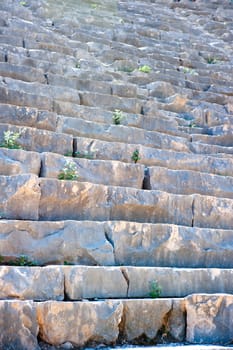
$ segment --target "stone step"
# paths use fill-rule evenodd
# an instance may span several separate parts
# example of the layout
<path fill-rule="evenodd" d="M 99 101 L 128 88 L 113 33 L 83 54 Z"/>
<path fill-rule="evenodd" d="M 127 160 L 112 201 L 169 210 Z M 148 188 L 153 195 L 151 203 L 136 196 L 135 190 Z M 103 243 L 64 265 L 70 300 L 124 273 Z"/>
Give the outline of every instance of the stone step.
<path fill-rule="evenodd" d="M 42 160 L 40 176 L 48 178 L 57 178 L 61 170 L 66 166 L 67 162 L 71 162 L 75 164 L 78 172 L 78 181 L 114 186 L 132 187 L 140 189 L 142 188 L 144 176 L 144 166 L 140 164 L 128 164 L 117 161 L 95 160 L 95 154 L 89 153 L 90 154 L 80 153 L 76 156 L 79 158 L 69 158 L 60 156 L 53 153 L 42 153 Z M 86 158 L 92 158 L 90 159 L 84 159 Z"/>
<path fill-rule="evenodd" d="M 76 301 L 86 299 L 110 299 L 114 298 L 119 299 L 127 298 L 184 297 L 196 293 L 221 293 L 232 294 L 233 290 L 233 283 L 232 281 L 233 269 L 191 269 L 171 268 L 137 267 L 126 266 L 122 267 L 76 266 L 48 266 L 44 267 L 32 266 L 3 266 L 0 266 L 0 300 L 9 299 L 32 300 L 36 301 L 57 300 Z"/>
<path fill-rule="evenodd" d="M 191 135 L 192 139 L 193 142 L 198 143 L 202 143 L 212 145 L 219 145 L 225 147 L 233 148 L 233 133 L 231 129 L 231 128 L 229 128 L 230 130 L 226 134 L 220 135 L 204 135 L 194 134 L 194 133 Z"/>
<path fill-rule="evenodd" d="M 0 76 L 3 77 L 9 77 L 15 79 L 22 80 L 28 82 L 46 83 L 46 79 L 42 70 L 24 66 L 19 66 L 11 64 L 7 62 L 0 62 Z"/>
<path fill-rule="evenodd" d="M 167 224 L 156 224 L 116 221 L 99 222 L 95 221 L 41 221 L 5 220 L 1 219 L 0 224 L 0 255 L 4 261 L 15 260 L 25 255 L 28 261 L 35 262 L 40 265 L 58 264 L 99 265 L 112 266 L 116 265 L 120 266 L 125 265 L 158 267 L 203 268 L 233 268 L 232 255 L 233 230 L 202 228 L 182 226 Z"/>
<path fill-rule="evenodd" d="M 130 299 L 70 302 L 52 301 L 41 302 L 9 300 L 0 300 L 0 307 L 4 320 L 14 321 L 17 317 L 17 322 L 12 322 L 11 328 L 7 327 L 5 323 L 1 326 L 1 345 L 4 349 L 10 342 L 11 346 L 17 345 L 17 349 L 32 350 L 38 350 L 38 332 L 41 339 L 49 344 L 57 346 L 68 342 L 75 346 L 81 347 L 100 343 L 106 345 L 133 343 L 140 344 L 146 341 L 154 344 L 167 342 L 171 339 L 176 342 L 226 344 L 232 341 L 232 325 L 231 312 L 233 301 L 232 295 L 226 294 L 194 294 L 185 298 L 173 299 L 169 298 L 155 299 Z M 209 327 L 205 328 L 208 321 Z"/>
<path fill-rule="evenodd" d="M 216 175 L 204 173 L 198 171 L 180 170 L 172 170 L 162 167 L 150 167 L 149 170 L 148 181 L 152 190 L 157 190 L 166 191 L 170 193 L 185 194 L 189 194 L 198 193 L 202 195 L 214 196 L 218 197 L 229 198 L 233 198 L 233 177 L 229 176 L 227 177 L 220 175 Z"/>
<path fill-rule="evenodd" d="M 221 146 L 216 149 L 223 152 L 215 155 L 216 147 L 212 146 L 213 155 L 205 155 L 189 153 L 179 152 L 163 149 L 147 147 L 143 145 L 137 145 L 137 149 L 139 150 L 139 158 L 138 162 L 147 166 L 159 166 L 175 170 L 187 170 L 227 176 L 232 176 L 233 170 L 233 161 L 229 153 L 229 158 L 222 153 L 227 149 Z M 97 159 L 108 160 L 117 160 L 128 163 L 132 162 L 131 157 L 136 148 L 134 144 L 115 142 L 111 142 L 88 138 L 82 137 L 75 137 L 75 150 L 84 153 L 95 153 Z"/>
<path fill-rule="evenodd" d="M 17 126 L 6 124 L 0 124 L 0 136 L 1 144 L 4 143 L 4 132 L 9 131 L 13 133 L 19 133 L 20 135 L 17 142 L 24 150 L 38 152 L 51 152 L 58 153 L 63 155 L 67 153 L 73 152 L 73 136 L 62 133 L 54 132 L 48 130 L 44 130 L 23 126 Z"/>
<path fill-rule="evenodd" d="M 139 139 L 142 146 L 153 147 L 161 149 L 166 149 L 181 152 L 190 152 L 189 150 L 190 144 L 188 139 L 189 135 L 183 134 L 183 137 L 170 135 L 166 133 L 162 133 L 155 131 L 149 131 L 133 127 L 128 127 L 123 125 L 103 124 L 84 120 L 80 118 L 68 118 L 59 116 L 57 131 L 61 133 L 70 134 L 81 137 L 99 139 L 105 141 L 135 144 L 135 148 L 138 148 L 138 141 Z M 61 108 L 55 108 L 57 113 L 68 112 L 68 108 L 73 107 L 72 105 L 68 106 L 60 105 Z"/>

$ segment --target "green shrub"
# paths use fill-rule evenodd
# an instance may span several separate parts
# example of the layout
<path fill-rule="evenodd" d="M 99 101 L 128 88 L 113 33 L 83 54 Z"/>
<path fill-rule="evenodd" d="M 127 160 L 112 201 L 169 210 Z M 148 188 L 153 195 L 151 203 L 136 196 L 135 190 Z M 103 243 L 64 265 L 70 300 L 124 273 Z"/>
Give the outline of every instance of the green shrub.
<path fill-rule="evenodd" d="M 122 120 L 124 116 L 123 112 L 121 110 L 115 109 L 114 114 L 113 112 L 113 116 L 112 118 L 115 125 L 120 125 Z"/>
<path fill-rule="evenodd" d="M 131 158 L 134 162 L 135 163 L 136 163 L 140 160 L 139 151 L 137 148 L 133 153 Z"/>
<path fill-rule="evenodd" d="M 22 149 L 22 147 L 18 144 L 17 140 L 19 139 L 21 133 L 15 132 L 9 130 L 4 132 L 4 141 L 0 146 L 3 147 L 10 149 Z"/>
<path fill-rule="evenodd" d="M 78 173 L 76 164 L 72 161 L 69 160 L 68 162 L 67 160 L 65 165 L 58 175 L 58 179 L 61 180 L 77 180 L 78 178 Z"/>
<path fill-rule="evenodd" d="M 37 266 L 37 263 L 33 261 L 32 261 L 25 255 L 20 255 L 19 257 L 14 260 L 9 261 L 7 264 L 7 265 L 18 266 Z"/>
<path fill-rule="evenodd" d="M 153 280 L 149 282 L 149 296 L 152 298 L 157 298 L 161 296 L 162 291 L 161 287 L 156 280 Z"/>
<path fill-rule="evenodd" d="M 151 67 L 147 65 L 142 65 L 144 66 L 139 67 L 139 71 L 145 73 L 150 73 L 152 69 Z"/>

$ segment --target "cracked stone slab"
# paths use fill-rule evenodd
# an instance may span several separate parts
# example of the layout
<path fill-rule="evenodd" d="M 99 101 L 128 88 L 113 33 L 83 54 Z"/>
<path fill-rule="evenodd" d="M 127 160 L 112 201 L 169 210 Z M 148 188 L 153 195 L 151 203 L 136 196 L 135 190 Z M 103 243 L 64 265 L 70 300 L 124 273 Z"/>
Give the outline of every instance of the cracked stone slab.
<path fill-rule="evenodd" d="M 48 301 L 37 304 L 37 315 L 40 331 L 40 336 L 42 340 L 54 345 L 60 345 L 70 341 L 73 345 L 79 346 L 83 346 L 89 343 L 93 342 L 103 343 L 107 345 L 114 344 L 118 338 L 119 332 L 119 326 L 122 316 L 123 306 L 121 301 L 116 301 L 111 301 L 91 302 L 86 301 L 80 302 L 60 302 Z"/>
<path fill-rule="evenodd" d="M 31 152 L 18 149 L 16 150 L 14 149 L 0 148 L 0 174 L 9 176 L 10 175 L 15 175 L 29 173 L 34 174 L 38 176 L 40 171 L 41 163 L 40 155 L 35 152 Z"/>
<path fill-rule="evenodd" d="M 188 342 L 195 343 L 206 344 L 210 343 L 223 344 L 231 343 L 233 336 L 233 295 L 221 294 L 210 295 L 204 294 L 194 294 L 186 298 L 187 322 L 187 334 L 186 338 Z"/>
<path fill-rule="evenodd" d="M 47 264 L 64 264 L 64 262 L 73 264 L 90 265 L 115 265 L 112 243 L 109 242 L 105 234 L 105 228 L 103 223 L 88 221 L 72 221 L 46 222 L 7 220 L 0 220 L 0 254 L 4 259 L 13 260 L 21 255 L 26 255 L 30 260 L 42 265 Z"/>
<path fill-rule="evenodd" d="M 1 199 L 0 208 L 0 213 L 1 218 L 27 220 L 38 220 L 38 214 L 39 204 L 41 193 L 39 185 L 39 181 L 37 176 L 32 174 L 20 174 L 22 175 L 8 176 L 0 176 L 0 195 Z M 18 204 L 23 203 L 23 206 Z"/>
<path fill-rule="evenodd" d="M 78 266 L 70 267 L 66 266 L 68 267 L 63 267 L 65 278 L 65 293 L 70 300 L 76 300 L 88 298 L 126 298 L 128 286 L 123 274 L 122 273 L 120 268 L 114 267 L 96 267 Z"/>
<path fill-rule="evenodd" d="M 16 299 L 41 300 L 46 300 L 50 299 L 55 300 L 64 300 L 64 275 L 61 267 L 50 266 L 44 267 L 10 266 L 0 266 L 0 299 L 8 299 L 12 298 Z"/>

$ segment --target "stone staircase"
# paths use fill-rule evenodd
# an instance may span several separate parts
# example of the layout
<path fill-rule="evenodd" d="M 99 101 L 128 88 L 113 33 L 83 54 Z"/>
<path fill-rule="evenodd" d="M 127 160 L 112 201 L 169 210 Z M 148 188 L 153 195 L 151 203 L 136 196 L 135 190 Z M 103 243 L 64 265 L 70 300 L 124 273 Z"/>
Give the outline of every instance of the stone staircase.
<path fill-rule="evenodd" d="M 233 342 L 233 69 L 232 26 L 233 2 L 228 0 L 200 0 L 192 1 L 153 0 L 149 1 L 85 0 L 9 0 L 0 4 L 0 140 L 3 144 L 6 132 L 19 133 L 18 149 L 0 147 L 0 349 L 5 350 L 29 350 L 109 346 L 131 344 L 151 345 L 164 344 L 199 344 L 199 350 L 206 344 L 217 344 L 216 348 L 231 349 Z M 58 180 L 59 173 L 70 164 L 78 170 L 78 180 Z M 113 116 L 117 109 L 122 118 L 120 125 L 113 124 Z"/>

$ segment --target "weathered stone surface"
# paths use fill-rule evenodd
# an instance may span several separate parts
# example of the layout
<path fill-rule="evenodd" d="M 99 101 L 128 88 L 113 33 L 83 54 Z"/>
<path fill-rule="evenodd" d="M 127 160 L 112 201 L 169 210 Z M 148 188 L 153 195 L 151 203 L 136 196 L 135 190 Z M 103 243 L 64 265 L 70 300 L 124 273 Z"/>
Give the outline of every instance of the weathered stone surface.
<path fill-rule="evenodd" d="M 66 261 L 68 263 L 88 265 L 115 265 L 114 261 L 113 248 L 111 244 L 105 236 L 104 224 L 102 223 L 88 221 L 80 222 L 65 221 L 53 222 L 14 221 L 6 221 L 0 220 L 0 243 L 0 255 L 5 258 L 12 259 L 21 255 L 26 255 L 30 260 L 35 261 L 39 264 L 62 264 Z"/>
<path fill-rule="evenodd" d="M 28 174 L 21 174 L 23 175 L 7 176 L 0 176 L 0 195 L 1 199 L 0 208 L 1 218 L 11 219 L 32 220 L 38 220 L 38 214 L 39 204 L 41 192 L 40 190 L 38 177 L 36 175 Z"/>
<path fill-rule="evenodd" d="M 37 69 L 29 67 L 19 66 L 18 66 L 3 62 L 0 62 L 0 75 L 6 77 L 10 77 L 15 79 L 22 80 L 29 82 L 32 82 L 45 83 L 45 78 L 42 70 Z"/>
<path fill-rule="evenodd" d="M 74 345 L 83 346 L 87 344 L 97 342 L 107 344 L 114 344 L 118 338 L 120 321 L 122 316 L 123 306 L 120 301 L 84 302 L 52 302 L 48 301 L 37 305 L 37 316 L 40 329 L 40 335 L 41 339 L 51 344 L 60 345 L 66 342 L 70 342 Z"/>
<path fill-rule="evenodd" d="M 124 306 L 124 315 L 123 338 L 127 341 L 132 341 L 139 340 L 144 337 L 149 340 L 155 339 L 159 332 L 166 324 L 166 320 L 167 316 L 172 309 L 172 299 L 156 299 L 152 300 L 148 299 L 140 299 L 134 300 L 123 300 L 122 302 Z"/>
<path fill-rule="evenodd" d="M 5 350 L 9 349 L 26 350 L 40 350 L 37 340 L 38 330 L 38 326 L 36 316 L 36 309 L 34 304 L 30 301 L 0 301 L 0 312 L 1 316 L 0 321 L 0 343 L 1 349 Z"/>
<path fill-rule="evenodd" d="M 14 105 L 4 104 L 0 103 L 0 123 L 7 123 L 16 125 L 23 126 L 35 127 L 39 129 L 43 129 L 52 131 L 56 130 L 57 117 L 55 113 L 36 109 L 35 108 L 23 107 L 16 106 Z"/>
<path fill-rule="evenodd" d="M 233 174 L 233 161 L 230 156 L 227 160 L 222 154 L 215 156 L 187 153 L 151 148 L 140 145 L 138 146 L 140 158 L 139 163 L 149 166 L 161 166 L 176 170 L 187 170 L 200 171 L 208 173 L 230 176 Z M 132 162 L 131 157 L 132 154 L 135 149 L 135 145 L 116 142 L 115 143 L 80 137 L 75 137 L 76 149 L 91 152 L 95 152 L 97 158 L 102 159 L 110 159 L 119 160 L 125 162 Z"/>
<path fill-rule="evenodd" d="M 65 154 L 67 152 L 72 152 L 73 148 L 73 138 L 71 135 L 67 135 L 50 131 L 27 127 L 23 127 L 7 126 L 7 124 L 0 124 L 0 139 L 3 140 L 5 131 L 9 130 L 13 132 L 19 132 L 20 136 L 18 142 L 22 148 L 28 151 L 43 152 L 52 152 L 61 154 Z"/>
<path fill-rule="evenodd" d="M 109 222 L 106 226 L 106 232 L 110 240 L 114 242 L 114 252 L 117 265 L 156 266 L 193 267 L 210 267 L 233 268 L 232 258 L 233 230 L 226 230 L 179 226 L 164 224 L 153 224 L 118 221 L 115 222 Z"/>
<path fill-rule="evenodd" d="M 158 190 L 167 191 L 171 193 L 184 194 L 188 194 L 199 193 L 199 194 L 233 199 L 233 177 L 226 177 L 193 171 L 181 170 L 170 170 L 166 168 L 160 167 L 152 167 L 149 169 L 150 175 L 150 180 L 151 186 L 153 190 Z"/>
<path fill-rule="evenodd" d="M 11 298 L 17 299 L 42 300 L 46 300 L 50 299 L 55 300 L 63 300 L 64 296 L 64 277 L 62 269 L 59 267 L 51 266 L 53 267 L 30 267 L 0 266 L 0 299 L 7 299 Z"/>
<path fill-rule="evenodd" d="M 0 148 L 0 174 L 3 175 L 13 175 L 29 173 L 37 175 L 39 175 L 41 164 L 40 154 L 33 152 L 27 152 L 23 150 L 17 150 L 4 148 Z"/>
<path fill-rule="evenodd" d="M 64 219 L 85 220 L 89 219 L 102 221 L 109 220 L 121 220 L 157 223 L 158 222 L 163 223 L 167 222 L 182 225 L 191 226 L 192 222 L 192 206 L 193 200 L 192 196 L 186 196 L 176 195 L 158 191 L 144 191 L 131 188 L 97 185 L 85 182 L 57 180 L 40 178 L 41 193 L 40 208 L 40 220 L 60 220 Z"/>
<path fill-rule="evenodd" d="M 65 275 L 65 292 L 67 297 L 71 300 L 76 300 L 90 298 L 127 298 L 127 282 L 122 273 L 120 268 L 108 267 L 96 267 L 78 266 L 70 267 L 62 267 Z"/>
<path fill-rule="evenodd" d="M 133 187 L 141 189 L 144 176 L 144 166 L 137 164 L 127 164 L 117 161 L 113 161 L 93 160 L 62 157 L 51 153 L 44 153 L 42 157 L 42 167 L 41 176 L 43 177 L 56 178 L 61 170 L 65 165 L 67 161 L 71 161 L 75 163 L 77 168 L 78 176 L 78 181 L 85 181 L 93 183 L 100 184 L 116 186 Z M 92 157 L 92 152 L 90 154 Z M 93 157 L 95 157 L 94 153 Z"/>
<path fill-rule="evenodd" d="M 198 142 L 206 144 L 221 145 L 219 146 L 229 147 L 233 148 L 233 132 L 231 132 L 226 135 L 217 135 L 219 136 L 211 135 L 201 135 L 193 134 L 192 137 L 193 142 Z"/>
<path fill-rule="evenodd" d="M 193 225 L 200 227 L 207 227 L 227 229 L 233 229 L 233 200 L 226 198 L 220 198 L 209 196 L 194 195 L 194 202 L 193 206 L 194 210 L 194 220 Z"/>
<path fill-rule="evenodd" d="M 206 269 L 202 268 L 198 269 L 189 269 L 167 268 L 133 267 L 122 267 L 123 270 L 129 281 L 128 298 L 143 297 L 150 297 L 151 288 L 151 283 L 156 280 L 161 287 L 161 297 L 183 297 L 193 293 L 233 293 L 233 281 L 232 283 L 233 271 L 230 269 Z"/>
<path fill-rule="evenodd" d="M 221 294 L 211 295 L 201 294 L 203 295 L 191 295 L 186 299 L 187 321 L 187 328 L 186 341 L 194 343 L 218 343 L 227 344 L 231 342 L 233 337 L 233 324 L 232 326 L 233 318 L 233 296 Z"/>

